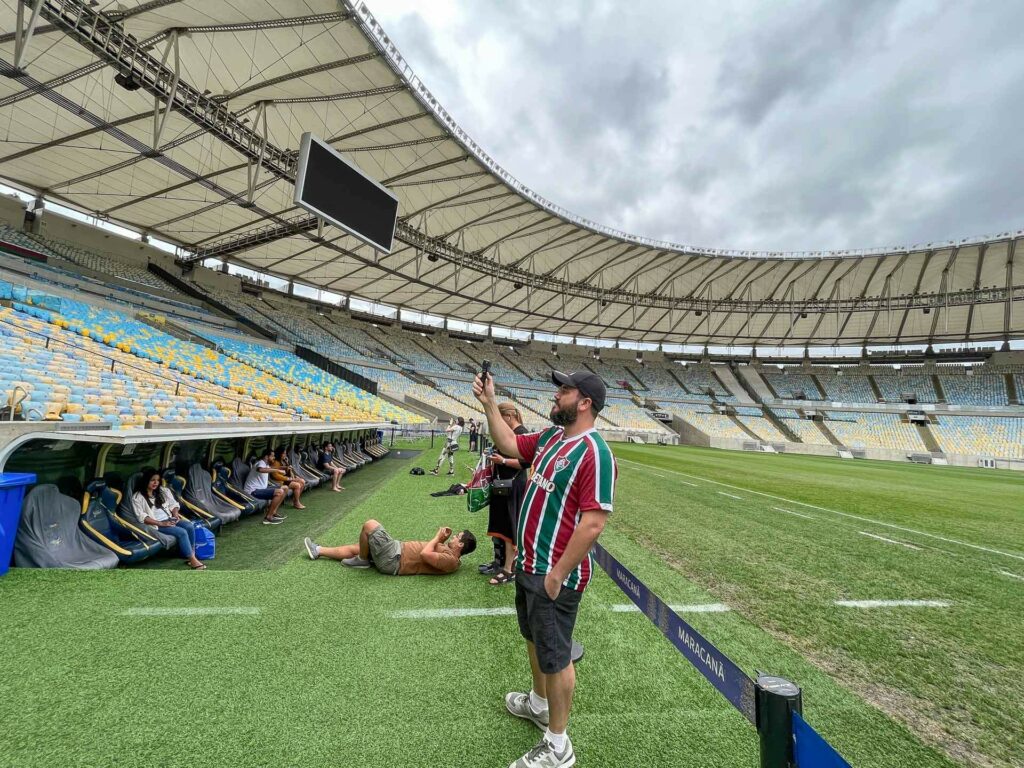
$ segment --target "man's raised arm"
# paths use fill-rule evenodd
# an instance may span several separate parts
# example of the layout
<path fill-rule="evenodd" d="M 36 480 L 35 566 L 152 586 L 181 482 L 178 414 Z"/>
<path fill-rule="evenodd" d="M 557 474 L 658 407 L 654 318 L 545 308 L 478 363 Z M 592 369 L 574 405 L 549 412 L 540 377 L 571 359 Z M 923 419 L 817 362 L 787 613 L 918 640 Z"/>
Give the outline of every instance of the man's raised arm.
<path fill-rule="evenodd" d="M 523 458 L 519 452 L 515 433 L 500 415 L 495 395 L 493 377 L 488 375 L 486 381 L 482 383 L 479 373 L 473 381 L 473 393 L 482 404 L 488 422 L 490 437 L 500 452 L 507 457 L 518 459 Z"/>

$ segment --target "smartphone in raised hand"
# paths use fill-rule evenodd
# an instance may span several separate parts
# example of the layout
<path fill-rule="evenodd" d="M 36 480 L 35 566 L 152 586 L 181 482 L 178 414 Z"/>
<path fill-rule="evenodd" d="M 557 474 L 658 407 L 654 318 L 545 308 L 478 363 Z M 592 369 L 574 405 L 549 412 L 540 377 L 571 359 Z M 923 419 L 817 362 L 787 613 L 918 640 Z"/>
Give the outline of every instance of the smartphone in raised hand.
<path fill-rule="evenodd" d="M 490 374 L 491 366 L 491 362 L 487 360 L 482 361 L 480 378 L 482 383 L 486 383 L 487 379 Z"/>

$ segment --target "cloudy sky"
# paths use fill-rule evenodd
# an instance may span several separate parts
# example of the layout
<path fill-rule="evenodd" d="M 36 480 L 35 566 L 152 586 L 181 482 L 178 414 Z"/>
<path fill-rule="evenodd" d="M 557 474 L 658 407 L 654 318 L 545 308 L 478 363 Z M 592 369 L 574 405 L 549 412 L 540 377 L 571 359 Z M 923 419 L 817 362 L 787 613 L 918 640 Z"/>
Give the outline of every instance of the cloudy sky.
<path fill-rule="evenodd" d="M 638 234 L 696 246 L 772 249 L 851 248 L 929 242 L 1024 228 L 1024 3 L 1014 0 L 978 2 L 902 2 L 898 0 L 655 2 L 614 3 L 603 0 L 430 0 L 367 0 L 369 7 L 425 83 L 474 139 L 513 175 L 549 199 L 582 216 Z"/>

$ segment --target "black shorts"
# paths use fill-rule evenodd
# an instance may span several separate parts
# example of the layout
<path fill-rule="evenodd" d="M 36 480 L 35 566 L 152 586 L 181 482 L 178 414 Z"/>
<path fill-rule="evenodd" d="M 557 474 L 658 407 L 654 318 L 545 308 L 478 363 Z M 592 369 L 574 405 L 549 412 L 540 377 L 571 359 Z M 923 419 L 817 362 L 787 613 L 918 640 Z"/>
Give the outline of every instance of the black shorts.
<path fill-rule="evenodd" d="M 571 663 L 572 636 L 578 609 L 582 596 L 581 592 L 562 586 L 556 600 L 552 601 L 544 589 L 545 576 L 518 572 L 515 577 L 516 591 L 515 602 L 520 630 L 524 638 L 534 643 L 540 668 L 543 673 L 552 674 L 561 671 Z"/>

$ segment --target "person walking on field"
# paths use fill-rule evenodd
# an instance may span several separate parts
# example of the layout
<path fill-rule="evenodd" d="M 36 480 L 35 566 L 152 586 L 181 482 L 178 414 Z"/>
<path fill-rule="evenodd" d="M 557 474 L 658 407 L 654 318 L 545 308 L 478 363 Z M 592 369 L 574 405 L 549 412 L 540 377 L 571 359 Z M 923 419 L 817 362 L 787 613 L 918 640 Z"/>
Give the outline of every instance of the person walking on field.
<path fill-rule="evenodd" d="M 506 693 L 505 706 L 512 715 L 529 720 L 545 731 L 541 741 L 508 768 L 567 768 L 576 764 L 576 755 L 566 732 L 575 684 L 575 671 L 571 662 L 572 634 L 580 602 L 595 567 L 590 552 L 611 513 L 617 470 L 611 450 L 594 428 L 597 413 L 605 406 L 606 387 L 599 375 L 584 371 L 569 374 L 552 372 L 552 380 L 557 388 L 551 413 L 552 427 L 536 433 L 516 435 L 499 411 L 492 377 L 476 377 L 472 390 L 484 408 L 492 441 L 503 455 L 532 464 L 534 469 L 519 510 L 515 568 L 516 608 L 520 631 L 526 641 L 534 687 L 528 692 Z"/>

